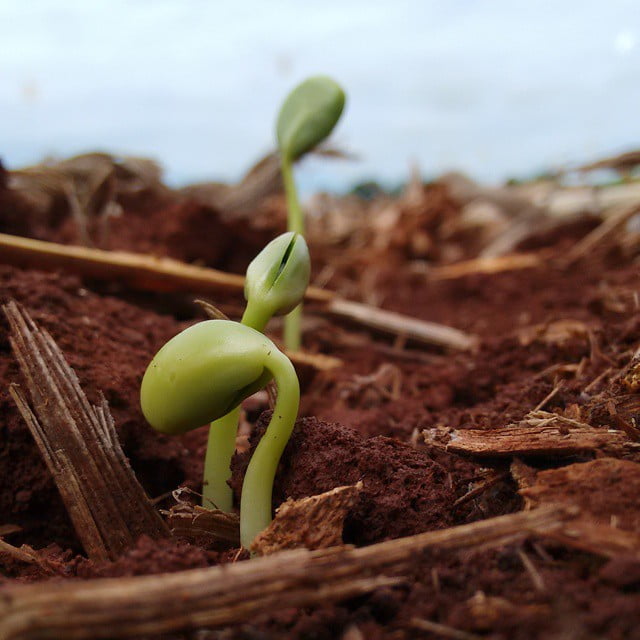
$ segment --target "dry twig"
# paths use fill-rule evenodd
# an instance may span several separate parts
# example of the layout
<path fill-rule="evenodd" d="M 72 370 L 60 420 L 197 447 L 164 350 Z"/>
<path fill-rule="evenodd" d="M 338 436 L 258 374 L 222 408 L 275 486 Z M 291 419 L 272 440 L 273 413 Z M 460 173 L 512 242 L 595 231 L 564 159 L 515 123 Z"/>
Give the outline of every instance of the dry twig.
<path fill-rule="evenodd" d="M 480 258 L 463 261 L 448 265 L 435 267 L 429 270 L 429 278 L 433 280 L 445 280 L 459 278 L 471 275 L 480 274 L 493 274 L 508 271 L 518 270 L 537 267 L 544 263 L 544 258 L 541 254 L 521 253 L 489 258 Z"/>
<path fill-rule="evenodd" d="M 573 264 L 593 251 L 596 246 L 603 243 L 626 224 L 630 219 L 640 211 L 640 204 L 636 203 L 630 205 L 621 205 L 608 215 L 601 224 L 574 245 L 562 261 L 563 266 L 567 267 Z"/>
<path fill-rule="evenodd" d="M 498 517 L 471 524 L 394 540 L 356 549 L 341 547 L 318 551 L 292 550 L 245 562 L 170 574 L 97 580 L 60 584 L 53 590 L 48 584 L 20 586 L 3 590 L 0 606 L 0 640 L 48 638 L 123 638 L 196 628 L 229 625 L 259 614 L 272 613 L 284 608 L 319 605 L 370 592 L 380 587 L 396 584 L 398 579 L 390 576 L 401 574 L 415 565 L 416 554 L 431 548 L 454 550 L 500 545 L 533 535 L 548 535 L 578 515 L 575 510 L 551 506 L 537 510 Z"/>
<path fill-rule="evenodd" d="M 244 277 L 212 269 L 185 264 L 176 260 L 119 251 L 105 251 L 83 247 L 64 245 L 4 234 L 0 234 L 0 262 L 16 266 L 47 270 L 61 269 L 84 277 L 123 283 L 135 289 L 159 292 L 181 291 L 206 294 L 225 292 L 240 294 L 244 288 Z M 382 310 L 365 304 L 348 301 L 340 298 L 333 292 L 309 286 L 305 295 L 307 301 L 320 303 L 322 312 L 350 320 L 363 326 L 393 334 L 401 334 L 423 343 L 464 350 L 473 348 L 477 340 L 468 334 L 453 328 Z"/>
<path fill-rule="evenodd" d="M 473 336 L 460 330 L 450 327 L 417 319 L 412 317 L 363 304 L 349 301 L 335 297 L 329 301 L 324 310 L 331 315 L 345 318 L 371 328 L 398 335 L 421 342 L 458 350 L 471 350 L 477 345 L 477 339 Z"/>

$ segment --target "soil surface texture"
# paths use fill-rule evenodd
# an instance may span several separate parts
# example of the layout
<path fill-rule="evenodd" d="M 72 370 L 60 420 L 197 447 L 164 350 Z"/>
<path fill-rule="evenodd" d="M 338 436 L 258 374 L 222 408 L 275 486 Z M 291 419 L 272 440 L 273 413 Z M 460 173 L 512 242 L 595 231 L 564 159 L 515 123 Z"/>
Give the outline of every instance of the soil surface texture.
<path fill-rule="evenodd" d="M 630 229 L 610 234 L 584 254 L 570 252 L 602 222 L 591 214 L 551 225 L 533 222 L 531 231 L 509 253 L 538 256 L 534 265 L 488 273 L 479 268 L 453 277 L 437 270 L 476 258 L 497 230 L 465 226 L 464 208 L 442 184 L 422 185 L 417 193 L 378 203 L 345 199 L 345 229 L 322 215 L 309 226 L 314 282 L 355 300 L 476 335 L 478 348 L 461 353 L 367 330 L 353 321 L 332 319 L 318 305 L 308 304 L 303 343 L 306 351 L 340 358 L 342 366 L 324 371 L 304 368 L 300 417 L 280 464 L 273 493 L 274 505 L 363 481 L 363 488 L 345 521 L 343 542 L 359 546 L 478 521 L 550 503 L 580 506 L 582 518 L 640 538 L 640 383 L 636 371 L 640 332 L 639 240 Z M 563 541 L 532 537 L 494 549 L 419 553 L 400 583 L 350 600 L 303 609 L 281 609 L 222 629 L 206 629 L 161 637 L 238 640 L 293 638 L 331 639 L 461 638 L 465 639 L 640 638 L 640 548 L 604 554 Z M 139 386 L 147 364 L 164 341 L 205 316 L 190 291 L 165 296 L 57 271 L 17 268 L 0 257 L 0 305 L 16 299 L 57 342 L 93 404 L 106 397 L 125 453 L 139 481 L 160 509 L 170 509 L 179 486 L 199 493 L 208 427 L 175 438 L 158 434 L 146 424 L 139 407 Z M 0 537 L 15 548 L 30 549 L 41 562 L 28 562 L 0 549 L 0 591 L 22 583 L 81 581 L 93 578 L 156 574 L 251 560 L 237 549 L 223 550 L 178 537 L 156 542 L 144 536 L 117 561 L 89 561 L 36 444 L 8 391 L 11 383 L 25 383 L 10 344 L 8 321 L 0 314 Z M 158 255 L 239 273 L 268 240 L 285 228 L 284 199 L 278 192 L 262 199 L 253 218 L 183 194 L 150 186 L 111 194 L 121 211 L 113 220 L 89 219 L 92 245 Z M 0 172 L 0 232 L 70 244 L 83 241 L 65 200 L 29 198 Z M 267 393 L 246 402 L 230 482 L 238 499 L 245 468 L 270 416 Z M 536 430 L 542 419 L 562 421 L 565 442 L 576 425 L 604 438 L 570 448 L 556 442 L 534 447 L 516 441 L 524 428 Z M 233 319 L 240 317 L 243 298 L 226 293 L 208 300 Z M 280 322 L 270 324 L 267 332 L 278 341 Z M 371 211 L 371 220 L 359 223 L 359 211 Z M 419 626 L 425 620 L 441 626 Z"/>

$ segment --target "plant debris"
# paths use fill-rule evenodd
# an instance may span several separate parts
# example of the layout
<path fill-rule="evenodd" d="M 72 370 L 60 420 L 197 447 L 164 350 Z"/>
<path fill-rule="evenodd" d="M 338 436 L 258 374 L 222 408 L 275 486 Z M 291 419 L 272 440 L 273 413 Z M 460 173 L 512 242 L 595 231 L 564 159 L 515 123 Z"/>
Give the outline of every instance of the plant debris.
<path fill-rule="evenodd" d="M 267 529 L 257 536 L 250 549 L 260 555 L 268 555 L 280 550 L 302 547 L 313 550 L 341 545 L 345 519 L 348 513 L 354 506 L 363 486 L 362 481 L 355 485 L 338 487 L 322 494 L 295 500 L 289 499 L 277 508 L 273 522 Z"/>
<path fill-rule="evenodd" d="M 142 535 L 158 538 L 168 537 L 169 532 L 161 517 L 151 504 L 132 471 L 120 446 L 106 399 L 97 407 L 92 407 L 81 389 L 77 378 L 50 335 L 36 326 L 23 308 L 12 302 L 3 308 L 12 329 L 12 345 L 26 379 L 34 410 L 28 404 L 17 385 L 11 386 L 11 392 L 55 480 L 78 535 L 89 557 L 95 560 L 114 560 Z"/>

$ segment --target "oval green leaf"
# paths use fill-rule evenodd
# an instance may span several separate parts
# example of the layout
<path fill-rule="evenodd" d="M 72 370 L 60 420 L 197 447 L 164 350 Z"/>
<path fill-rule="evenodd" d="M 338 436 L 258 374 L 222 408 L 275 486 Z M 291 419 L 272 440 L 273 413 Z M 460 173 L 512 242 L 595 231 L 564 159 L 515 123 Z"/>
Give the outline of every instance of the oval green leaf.
<path fill-rule="evenodd" d="M 328 137 L 338 121 L 344 108 L 346 98 L 343 90 L 334 80 L 325 76 L 317 76 L 306 79 L 290 93 L 283 103 L 277 121 L 276 130 L 278 143 L 281 153 L 293 162 Z"/>

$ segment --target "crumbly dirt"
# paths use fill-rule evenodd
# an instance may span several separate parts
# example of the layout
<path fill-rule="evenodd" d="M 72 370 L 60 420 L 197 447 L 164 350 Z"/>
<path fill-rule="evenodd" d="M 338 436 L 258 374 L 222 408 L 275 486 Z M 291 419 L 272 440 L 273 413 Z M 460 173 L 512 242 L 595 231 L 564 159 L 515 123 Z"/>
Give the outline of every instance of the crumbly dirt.
<path fill-rule="evenodd" d="M 338 249 L 310 237 L 315 273 L 343 291 L 397 311 L 478 334 L 481 346 L 474 353 L 450 353 L 397 341 L 313 315 L 305 339 L 308 350 L 340 356 L 343 368 L 304 377 L 301 417 L 280 465 L 274 490 L 274 507 L 288 497 L 299 498 L 363 480 L 365 490 L 345 523 L 345 541 L 361 545 L 521 510 L 525 503 L 509 470 L 509 460 L 468 460 L 422 443 L 421 430 L 436 427 L 490 429 L 516 422 L 537 406 L 603 428 L 623 429 L 635 440 L 640 412 L 637 389 L 623 378 L 640 342 L 640 313 L 637 258 L 640 253 L 626 236 L 605 244 L 570 268 L 555 260 L 596 225 L 591 217 L 531 236 L 522 249 L 551 251 L 549 260 L 534 268 L 436 281 L 420 266 L 426 259 L 438 263 L 476 255 L 477 236 L 454 230 L 460 208 L 439 185 L 424 188 L 430 204 L 401 210 L 392 240 L 367 252 L 345 240 L 346 259 L 330 264 Z M 426 619 L 487 638 L 640 638 L 640 566 L 636 557 L 604 559 L 554 544 L 533 541 L 492 551 L 421 554 L 404 584 L 332 606 L 274 612 L 222 631 L 199 631 L 197 638 L 392 638 L 443 637 L 412 627 L 412 618 Z M 167 339 L 203 315 L 180 296 L 162 299 L 61 274 L 3 266 L 0 256 L 0 303 L 16 298 L 58 342 L 92 402 L 105 393 L 131 466 L 150 496 L 166 506 L 177 486 L 199 490 L 207 427 L 178 438 L 163 437 L 148 428 L 140 412 L 138 390 L 147 362 Z M 82 557 L 82 550 L 49 474 L 7 391 L 8 384 L 21 378 L 9 345 L 6 321 L 0 316 L 0 525 L 16 525 L 4 540 L 36 549 L 40 564 L 27 564 L 0 553 L 0 584 L 158 573 L 243 560 L 236 550 L 222 553 L 177 540 L 159 543 L 144 539 L 114 563 L 94 563 Z M 121 199 L 125 214 L 112 222 L 104 246 L 155 253 L 240 272 L 283 220 L 277 217 L 270 226 L 256 227 L 165 191 Z M 624 461 L 543 458 L 528 461 L 548 494 L 616 521 L 630 531 L 639 532 L 637 454 Z M 65 242 L 78 242 L 73 222 L 60 201 L 37 213 L 6 185 L 6 175 L 0 171 L 0 231 Z M 269 416 L 254 408 L 246 412 L 254 448 Z M 235 457 L 233 487 L 238 492 L 251 449 Z M 243 302 L 221 298 L 212 301 L 233 315 Z M 441 245 L 410 244 L 420 233 Z M 620 488 L 614 507 L 605 500 L 613 485 Z"/>
<path fill-rule="evenodd" d="M 284 454 L 274 491 L 274 503 L 279 504 L 289 497 L 296 499 L 325 492 L 335 487 L 354 484 L 361 480 L 364 486 L 357 504 L 346 519 L 344 536 L 346 541 L 361 545 L 446 527 L 452 525 L 451 506 L 455 498 L 452 482 L 445 468 L 411 446 L 386 437 L 363 438 L 354 431 L 338 424 L 323 423 L 314 418 L 304 418 L 298 422 Z M 243 476 L 251 456 L 267 426 L 270 413 L 265 412 L 259 421 L 252 436 L 250 449 L 236 456 L 232 465 L 234 490 L 239 498 Z"/>

